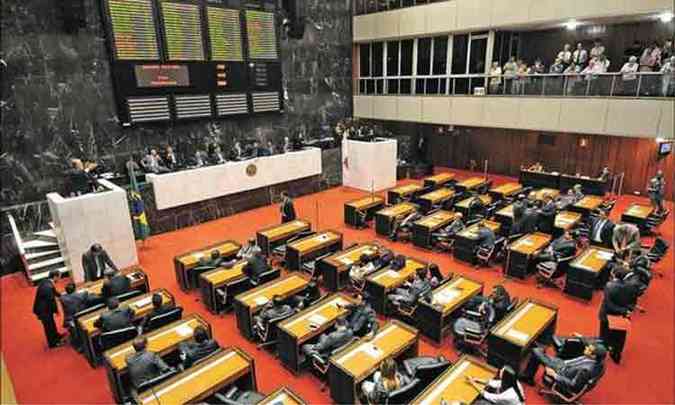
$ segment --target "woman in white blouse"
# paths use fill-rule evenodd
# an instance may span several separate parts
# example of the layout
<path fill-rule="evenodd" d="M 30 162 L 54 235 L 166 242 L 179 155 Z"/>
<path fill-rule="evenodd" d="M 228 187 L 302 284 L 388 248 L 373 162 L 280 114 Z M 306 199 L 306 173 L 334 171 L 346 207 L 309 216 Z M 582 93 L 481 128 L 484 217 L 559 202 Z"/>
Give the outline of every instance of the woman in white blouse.
<path fill-rule="evenodd" d="M 498 379 L 492 379 L 487 381 L 467 376 L 467 382 L 478 391 L 483 399 L 492 404 L 503 405 L 525 405 L 525 399 L 524 392 L 521 385 L 517 380 L 514 370 L 509 366 L 504 366 L 499 372 Z"/>

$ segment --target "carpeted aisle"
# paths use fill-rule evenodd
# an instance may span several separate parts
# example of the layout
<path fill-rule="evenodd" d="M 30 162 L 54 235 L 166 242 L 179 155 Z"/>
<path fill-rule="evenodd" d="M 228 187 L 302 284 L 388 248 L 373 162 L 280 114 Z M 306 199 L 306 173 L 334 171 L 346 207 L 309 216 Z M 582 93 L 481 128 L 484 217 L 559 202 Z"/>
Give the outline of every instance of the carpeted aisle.
<path fill-rule="evenodd" d="M 28 286 L 22 274 L 14 274 L 1 279 L 1 347 L 19 403 L 108 403 L 112 401 L 103 367 L 93 370 L 84 358 L 67 346 L 47 352 L 41 325 L 31 313 L 34 290 Z M 184 294 L 175 281 L 172 259 L 177 254 L 225 239 L 235 239 L 243 242 L 259 229 L 279 221 L 278 206 L 269 206 L 179 231 L 152 237 L 139 250 L 140 263 L 149 275 L 151 288 L 167 288 L 174 294 L 178 303 L 184 307 L 186 315 L 196 311 L 212 324 L 216 339 L 224 346 L 232 345 L 240 347 L 255 357 L 259 391 L 267 393 L 282 385 L 288 385 L 311 404 L 330 403 L 328 391 L 320 392 L 320 382 L 308 372 L 294 377 L 267 350 L 257 351 L 254 345 L 242 338 L 237 330 L 233 313 L 220 317 L 210 314 L 200 302 L 197 293 Z M 647 310 L 646 314 L 635 314 L 622 365 L 618 366 L 610 362 L 604 378 L 596 389 L 584 398 L 584 402 L 609 404 L 670 403 L 675 402 L 673 366 L 673 249 L 657 268 L 667 273 L 665 278 L 656 278 L 641 303 Z M 522 298 L 531 297 L 550 302 L 560 307 L 557 330 L 559 334 L 573 333 L 595 334 L 597 329 L 597 311 L 602 293 L 596 293 L 591 303 L 587 304 L 572 300 L 556 290 L 536 289 L 533 278 L 525 282 L 504 281 L 497 268 L 476 270 L 449 257 L 416 248 L 409 244 L 377 240 L 399 252 L 437 263 L 445 274 L 450 271 L 468 274 L 485 282 L 487 292 L 495 283 L 503 283 L 512 295 Z M 345 246 L 354 242 L 376 239 L 373 229 L 357 231 L 343 226 L 343 202 L 364 195 L 358 190 L 336 188 L 324 192 L 296 199 L 296 209 L 300 217 L 310 220 L 315 229 L 333 228 L 344 233 Z M 423 338 L 419 348 L 422 354 L 442 354 L 453 360 L 457 357 L 448 337 L 439 349 Z M 626 206 L 638 198 L 629 196 L 621 199 L 614 209 L 612 217 L 617 221 Z M 673 216 L 661 228 L 663 235 L 673 245 Z M 533 389 L 527 388 L 527 403 L 546 403 Z M 495 183 L 508 180 L 494 176 Z"/>

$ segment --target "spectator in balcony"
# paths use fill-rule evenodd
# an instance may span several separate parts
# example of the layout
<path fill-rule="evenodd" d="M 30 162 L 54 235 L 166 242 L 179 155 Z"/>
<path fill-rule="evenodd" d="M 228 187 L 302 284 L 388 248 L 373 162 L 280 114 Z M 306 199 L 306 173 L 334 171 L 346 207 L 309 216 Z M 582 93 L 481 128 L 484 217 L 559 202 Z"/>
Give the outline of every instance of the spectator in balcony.
<path fill-rule="evenodd" d="M 546 79 L 547 86 L 545 93 L 548 95 L 562 95 L 563 84 L 564 82 L 562 77 L 550 77 Z M 554 74 L 561 75 L 565 71 L 565 67 L 563 64 L 561 59 L 556 58 L 555 62 L 550 66 L 549 71 L 550 74 Z"/>
<path fill-rule="evenodd" d="M 528 84 L 529 90 L 526 94 L 534 94 L 541 95 L 542 93 L 543 78 L 532 77 L 527 80 L 531 82 Z M 534 64 L 529 69 L 528 73 L 533 75 L 544 74 L 546 73 L 546 69 L 540 58 L 537 58 Z"/>
<path fill-rule="evenodd" d="M 557 58 L 561 59 L 563 63 L 565 66 L 569 66 L 572 62 L 572 57 L 573 55 L 571 49 L 571 45 L 569 44 L 565 44 L 563 50 L 562 50 L 558 53 Z"/>
<path fill-rule="evenodd" d="M 657 67 L 660 63 L 661 55 L 661 50 L 655 41 L 644 50 L 640 59 L 640 65 L 639 72 L 651 72 L 655 71 Z"/>
<path fill-rule="evenodd" d="M 509 60 L 504 66 L 503 71 L 505 81 L 505 85 L 509 88 L 511 94 L 515 94 L 515 89 L 514 82 L 516 78 L 518 71 L 518 65 L 516 61 L 515 57 L 511 56 Z"/>
<path fill-rule="evenodd" d="M 499 62 L 495 61 L 492 65 L 490 72 L 490 87 L 489 85 L 490 94 L 499 94 L 499 89 L 501 85 L 502 81 L 501 74 L 502 76 L 502 70 L 500 66 L 499 67 Z"/>
<path fill-rule="evenodd" d="M 630 56 L 628 61 L 623 66 L 620 71 L 622 75 L 622 94 L 628 96 L 635 95 L 637 87 L 637 77 L 636 73 L 639 68 L 638 60 L 636 56 Z"/>
<path fill-rule="evenodd" d="M 675 50 L 673 46 L 673 40 L 671 39 L 666 39 L 664 43 L 664 45 L 661 50 L 661 59 L 667 63 L 668 60 L 673 56 L 675 56 Z"/>
<path fill-rule="evenodd" d="M 522 94 L 525 86 L 528 81 L 527 75 L 531 72 L 527 65 L 522 59 L 518 59 L 517 63 L 518 69 L 517 67 L 516 77 L 514 81 L 512 94 Z"/>
<path fill-rule="evenodd" d="M 594 47 L 591 49 L 590 56 L 591 59 L 595 58 L 599 58 L 600 56 L 605 54 L 605 48 L 601 39 L 596 39 L 594 42 Z"/>
<path fill-rule="evenodd" d="M 635 40 L 631 46 L 625 50 L 624 55 L 625 61 L 629 61 L 631 56 L 635 56 L 636 60 L 640 58 L 642 54 L 643 50 L 643 48 L 642 44 L 639 40 Z"/>
<path fill-rule="evenodd" d="M 577 47 L 573 53 L 572 58 L 572 63 L 577 66 L 585 67 L 588 62 L 588 51 L 586 50 L 581 42 L 577 43 Z"/>
<path fill-rule="evenodd" d="M 581 73 L 586 75 L 584 80 L 590 81 L 587 95 L 600 95 L 604 87 L 604 81 L 602 81 L 598 75 L 606 73 L 609 66 L 609 60 L 602 54 L 598 57 L 592 59 L 588 66 Z"/>
<path fill-rule="evenodd" d="M 667 97 L 673 95 L 675 92 L 673 91 L 675 86 L 675 56 L 671 56 L 666 62 L 663 66 L 660 71 L 662 75 L 662 96 Z"/>
<path fill-rule="evenodd" d="M 549 69 L 549 73 L 554 74 L 561 74 L 565 71 L 565 67 L 560 58 L 556 58 L 554 62 L 550 67 Z"/>
<path fill-rule="evenodd" d="M 581 85 L 583 82 L 582 78 L 580 75 L 583 70 L 581 66 L 574 65 L 570 65 L 565 69 L 564 74 L 568 75 L 566 78 L 567 82 L 566 93 L 568 95 L 575 95 L 579 92 L 582 87 Z"/>

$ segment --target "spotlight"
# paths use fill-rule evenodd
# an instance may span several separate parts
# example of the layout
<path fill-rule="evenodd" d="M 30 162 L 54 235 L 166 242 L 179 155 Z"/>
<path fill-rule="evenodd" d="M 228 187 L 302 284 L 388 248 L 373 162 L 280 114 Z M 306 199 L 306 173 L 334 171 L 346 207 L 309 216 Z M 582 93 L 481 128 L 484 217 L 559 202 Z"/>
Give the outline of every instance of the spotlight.
<path fill-rule="evenodd" d="M 672 21 L 675 16 L 673 13 L 673 12 L 668 11 L 660 14 L 659 13 L 658 19 L 659 17 L 660 21 L 664 23 L 668 23 Z"/>

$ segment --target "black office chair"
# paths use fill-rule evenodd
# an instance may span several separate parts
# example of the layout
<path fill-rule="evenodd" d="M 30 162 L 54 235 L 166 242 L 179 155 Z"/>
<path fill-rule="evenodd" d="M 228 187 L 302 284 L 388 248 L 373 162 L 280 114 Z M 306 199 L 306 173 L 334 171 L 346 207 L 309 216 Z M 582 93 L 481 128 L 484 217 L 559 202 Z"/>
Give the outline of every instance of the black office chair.
<path fill-rule="evenodd" d="M 256 336 L 260 343 L 256 346 L 258 350 L 262 348 L 267 346 L 276 345 L 277 341 L 276 338 L 276 334 L 277 330 L 276 325 L 280 322 L 286 319 L 295 314 L 295 312 L 290 313 L 292 314 L 277 317 L 269 320 L 264 324 L 262 325 L 262 329 L 258 328 L 254 329 Z"/>
<path fill-rule="evenodd" d="M 310 276 L 311 278 L 315 278 L 318 263 L 323 259 L 332 255 L 333 253 L 334 252 L 329 252 L 327 253 L 319 256 L 312 260 L 307 261 L 303 263 L 301 267 L 303 271 L 307 272 Z"/>
<path fill-rule="evenodd" d="M 117 295 L 116 297 L 120 303 L 130 299 L 133 298 L 137 297 L 143 294 L 143 292 L 139 290 L 133 290 Z"/>
<path fill-rule="evenodd" d="M 489 267 L 491 262 L 498 262 L 503 254 L 507 239 L 503 237 L 498 237 L 495 241 L 494 245 L 490 248 L 485 248 L 479 247 L 476 253 L 477 265 L 478 267 L 483 266 Z"/>
<path fill-rule="evenodd" d="M 178 370 L 173 368 L 158 376 L 143 382 L 140 385 L 136 386 L 132 383 L 132 392 L 141 393 L 161 383 L 178 374 Z"/>
<path fill-rule="evenodd" d="M 279 277 L 281 273 L 279 268 L 270 267 L 270 269 L 260 274 L 257 278 L 249 277 L 250 284 L 254 287 L 264 284 L 275 279 Z"/>
<path fill-rule="evenodd" d="M 386 405 L 392 404 L 390 405 L 406 404 L 410 403 L 419 393 L 421 387 L 421 383 L 418 378 L 413 379 L 405 385 L 396 390 L 389 393 L 383 398 L 383 402 L 376 402 L 378 403 L 382 403 Z"/>
<path fill-rule="evenodd" d="M 219 393 L 214 394 L 215 399 L 219 401 L 221 404 L 230 405 L 256 404 L 262 401 L 265 397 L 264 395 L 258 392 L 254 391 L 241 391 L 237 386 L 232 386 L 225 394 Z"/>
<path fill-rule="evenodd" d="M 329 360 L 332 356 L 336 354 L 344 348 L 356 342 L 359 338 L 357 336 L 353 336 L 348 342 L 341 346 L 332 350 L 328 355 L 321 355 L 320 353 L 316 353 L 311 356 L 311 363 L 312 367 L 322 378 L 324 380 L 320 388 L 321 392 L 325 391 L 328 380 L 326 377 L 329 366 Z"/>
<path fill-rule="evenodd" d="M 567 272 L 567 270 L 571 261 L 576 258 L 576 254 L 554 261 L 541 262 L 536 266 L 537 270 L 537 288 L 541 288 L 545 286 L 548 286 L 564 290 L 567 278 L 563 277 Z"/>
<path fill-rule="evenodd" d="M 403 360 L 403 368 L 408 376 L 412 378 L 416 378 L 421 381 L 422 385 L 426 386 L 432 382 L 449 367 L 451 366 L 451 362 L 450 362 L 442 356 L 435 357 L 429 356 L 423 356 Z"/>
<path fill-rule="evenodd" d="M 159 328 L 170 323 L 182 319 L 183 307 L 176 307 L 167 312 L 153 317 L 148 320 L 143 328 L 143 334 Z"/>
<path fill-rule="evenodd" d="M 433 266 L 429 266 L 429 271 L 431 276 L 436 279 L 439 284 L 439 285 L 444 283 L 451 278 L 452 278 L 453 274 L 451 273 L 450 272 L 446 278 L 441 272 L 439 267 Z"/>
<path fill-rule="evenodd" d="M 215 290 L 217 302 L 217 307 L 222 309 L 222 312 L 226 312 L 232 308 L 232 299 L 237 295 L 242 292 L 246 291 L 250 285 L 250 280 L 247 278 L 243 278 L 234 282 L 233 282 L 226 286 L 219 288 Z"/>
<path fill-rule="evenodd" d="M 133 339 L 138 335 L 138 329 L 134 326 L 130 326 L 125 328 L 101 333 L 99 336 L 98 343 L 99 352 L 101 353 L 109 349 L 119 345 Z"/>

